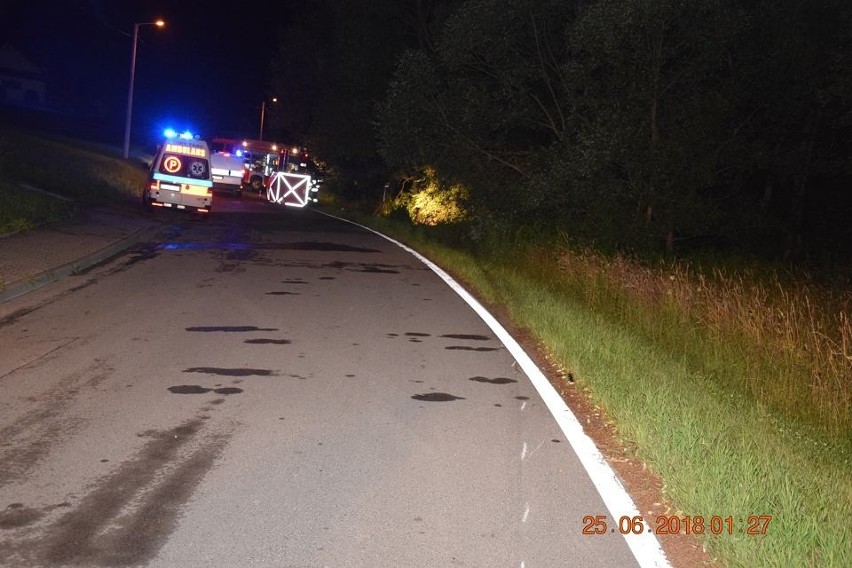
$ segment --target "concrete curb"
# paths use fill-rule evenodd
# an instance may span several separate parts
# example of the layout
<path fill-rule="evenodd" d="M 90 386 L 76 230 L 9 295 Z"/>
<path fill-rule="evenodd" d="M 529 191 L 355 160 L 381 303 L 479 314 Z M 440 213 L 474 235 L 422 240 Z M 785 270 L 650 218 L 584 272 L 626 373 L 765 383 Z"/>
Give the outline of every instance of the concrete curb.
<path fill-rule="evenodd" d="M 79 273 L 97 264 L 114 257 L 158 231 L 158 225 L 139 229 L 133 233 L 95 252 L 69 263 L 45 271 L 31 278 L 13 283 L 0 290 L 0 304 L 42 287 L 69 275 Z"/>

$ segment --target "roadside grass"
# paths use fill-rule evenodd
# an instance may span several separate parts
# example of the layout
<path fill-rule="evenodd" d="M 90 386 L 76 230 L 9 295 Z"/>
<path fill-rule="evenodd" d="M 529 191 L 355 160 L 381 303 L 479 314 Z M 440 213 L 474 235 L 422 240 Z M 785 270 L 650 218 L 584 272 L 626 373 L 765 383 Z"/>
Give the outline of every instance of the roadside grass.
<path fill-rule="evenodd" d="M 672 514 L 704 517 L 704 546 L 722 565 L 734 567 L 773 566 L 839 567 L 852 565 L 852 431 L 850 413 L 852 370 L 848 291 L 827 289 L 766 270 L 732 274 L 720 268 L 705 274 L 699 268 L 673 263 L 652 266 L 622 257 L 607 257 L 589 250 L 575 250 L 563 243 L 529 245 L 506 240 L 485 254 L 441 244 L 440 232 L 346 210 L 342 215 L 378 230 L 415 248 L 453 274 L 488 303 L 505 306 L 513 324 L 528 330 L 562 368 L 570 369 L 577 383 L 571 388 L 582 388 L 610 419 L 623 443 L 662 478 Z M 765 535 L 747 535 L 749 516 L 772 515 Z M 734 533 L 710 534 L 711 517 L 732 518 Z"/>
<path fill-rule="evenodd" d="M 74 205 L 64 200 L 50 195 L 28 191 L 3 179 L 0 183 L 0 235 L 29 230 L 41 224 L 50 222 L 67 216 L 73 213 L 76 209 Z"/>
<path fill-rule="evenodd" d="M 121 206 L 126 205 L 141 194 L 146 174 L 144 169 L 109 153 L 108 149 L 69 139 L 44 137 L 18 130 L 1 130 L 0 135 L 0 171 L 3 181 L 0 185 L 0 226 L 15 230 L 25 229 L 35 224 L 69 216 L 75 212 L 74 204 Z M 39 191 L 26 191 L 26 186 L 58 195 L 70 200 L 73 205 Z"/>

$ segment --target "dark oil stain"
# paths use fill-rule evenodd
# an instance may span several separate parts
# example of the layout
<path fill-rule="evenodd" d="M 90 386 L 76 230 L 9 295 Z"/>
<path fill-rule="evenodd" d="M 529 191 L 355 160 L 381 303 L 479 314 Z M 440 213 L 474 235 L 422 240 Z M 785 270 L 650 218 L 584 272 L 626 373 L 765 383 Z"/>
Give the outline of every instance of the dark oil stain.
<path fill-rule="evenodd" d="M 379 274 L 399 274 L 400 272 L 396 270 L 380 268 L 374 265 L 364 265 L 363 267 L 355 269 L 350 269 L 354 272 L 357 272 Z"/>
<path fill-rule="evenodd" d="M 409 339 L 409 342 L 422 343 L 422 340 L 413 338 Z"/>
<path fill-rule="evenodd" d="M 219 405 L 225 402 L 225 399 L 215 399 L 211 401 L 207 404 L 214 405 Z"/>
<path fill-rule="evenodd" d="M 355 377 L 357 375 L 353 374 L 346 374 L 345 376 L 349 378 Z"/>
<path fill-rule="evenodd" d="M 438 392 L 434 392 L 436 393 L 419 394 L 414 395 L 410 398 L 420 401 L 439 402 L 460 400 L 464 400 L 464 398 L 453 395 L 446 393 Z"/>
<path fill-rule="evenodd" d="M 482 335 L 470 334 L 445 334 L 440 337 L 448 338 L 468 340 L 483 341 L 487 341 L 491 339 L 490 337 Z"/>
<path fill-rule="evenodd" d="M 461 346 L 448 346 L 444 348 L 447 350 L 462 350 L 479 352 L 483 352 L 498 351 L 500 348 L 479 347 Z"/>
<path fill-rule="evenodd" d="M 241 368 L 224 368 L 202 367 L 186 368 L 183 372 L 188 373 L 200 373 L 224 376 L 271 376 L 275 374 L 272 370 L 263 369 Z"/>
<path fill-rule="evenodd" d="M 389 333 L 388 332 L 387 337 L 397 337 L 400 335 L 396 333 Z"/>
<path fill-rule="evenodd" d="M 240 333 L 244 332 L 261 331 L 278 331 L 278 328 L 261 328 L 254 326 L 197 326 L 193 327 L 187 327 L 185 331 L 200 332 L 236 332 Z"/>
<path fill-rule="evenodd" d="M 481 376 L 476 376 L 469 378 L 470 381 L 502 385 L 503 384 L 515 383 L 518 381 L 513 379 L 503 377 L 499 377 L 491 379 Z"/>
<path fill-rule="evenodd" d="M 226 395 L 238 394 L 244 392 L 243 389 L 236 387 L 224 387 L 218 388 L 213 390 L 214 393 L 222 395 Z"/>
<path fill-rule="evenodd" d="M 155 258 L 159 255 L 158 250 L 159 246 L 149 243 L 135 246 L 130 252 L 130 257 L 124 264 L 125 268 L 131 266 L 137 263 Z"/>
<path fill-rule="evenodd" d="M 493 405 L 496 407 L 502 407 L 502 404 L 497 403 Z"/>
<path fill-rule="evenodd" d="M 238 263 L 233 263 L 221 262 L 215 271 L 219 273 L 234 273 L 245 272 L 245 268 Z"/>
<path fill-rule="evenodd" d="M 322 276 L 324 277 L 319 277 L 319 280 L 335 280 L 336 278 L 337 277 L 329 276 Z"/>
<path fill-rule="evenodd" d="M 260 338 L 256 339 L 249 339 L 244 341 L 244 343 L 251 344 L 271 344 L 282 345 L 291 344 L 292 342 L 291 340 L 283 339 L 277 339 Z"/>
<path fill-rule="evenodd" d="M 226 260 L 247 261 L 251 260 L 257 256 L 256 251 L 250 250 L 242 250 L 238 249 L 236 250 L 230 250 L 226 252 L 225 257 Z"/>
<path fill-rule="evenodd" d="M 301 294 L 295 292 L 281 291 L 273 291 L 271 292 L 266 292 L 266 295 L 299 295 Z"/>
<path fill-rule="evenodd" d="M 551 441 L 554 443 L 561 443 L 561 440 L 557 439 L 552 439 Z"/>
<path fill-rule="evenodd" d="M 340 252 L 351 252 L 374 253 L 380 252 L 379 250 L 348 245 L 344 244 L 327 242 L 304 242 L 285 243 L 279 244 L 273 248 L 281 249 L 311 251 Z"/>
<path fill-rule="evenodd" d="M 403 335 L 411 337 L 428 337 L 431 335 L 427 333 L 415 332 L 407 332 Z"/>
<path fill-rule="evenodd" d="M 175 394 L 204 394 L 212 391 L 212 389 L 207 388 L 196 385 L 178 385 L 176 386 L 167 387 L 169 391 Z"/>
<path fill-rule="evenodd" d="M 308 284 L 308 282 L 300 279 L 287 279 L 289 280 L 285 280 L 281 281 L 281 283 L 286 284 Z"/>
<path fill-rule="evenodd" d="M 25 506 L 21 503 L 11 503 L 4 511 L 0 512 L 0 530 L 9 530 L 25 526 L 33 523 L 39 520 L 45 514 L 37 509 L 30 508 Z"/>
<path fill-rule="evenodd" d="M 525 396 L 516 396 L 515 399 L 518 400 L 529 400 L 529 397 Z"/>
<path fill-rule="evenodd" d="M 111 460 L 107 459 L 101 459 L 100 462 L 103 463 L 107 463 Z"/>

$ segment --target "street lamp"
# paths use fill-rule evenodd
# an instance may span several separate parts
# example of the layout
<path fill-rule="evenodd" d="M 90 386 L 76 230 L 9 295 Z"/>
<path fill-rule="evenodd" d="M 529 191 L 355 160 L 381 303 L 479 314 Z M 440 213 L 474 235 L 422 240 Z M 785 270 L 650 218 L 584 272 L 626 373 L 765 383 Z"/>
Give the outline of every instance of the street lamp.
<path fill-rule="evenodd" d="M 264 122 L 266 106 L 266 100 L 264 100 L 261 107 L 260 122 L 260 127 L 259 136 L 258 140 L 263 141 L 263 134 Z M 277 97 L 273 97 L 270 102 L 274 103 L 278 101 Z"/>
<path fill-rule="evenodd" d="M 139 27 L 146 25 L 153 25 L 160 28 L 165 26 L 164 20 L 160 19 L 152 22 L 134 23 L 133 40 L 130 73 L 126 118 L 123 153 L 123 157 L 127 159 L 129 155 L 130 134 L 132 109 L 136 62 Z"/>

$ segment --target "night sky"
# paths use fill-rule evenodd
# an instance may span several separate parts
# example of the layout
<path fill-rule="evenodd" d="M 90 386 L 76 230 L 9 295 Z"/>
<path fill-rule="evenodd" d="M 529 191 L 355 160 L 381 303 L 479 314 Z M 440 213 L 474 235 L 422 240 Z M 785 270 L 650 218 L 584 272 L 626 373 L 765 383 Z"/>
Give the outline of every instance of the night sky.
<path fill-rule="evenodd" d="M 267 74 L 269 61 L 274 52 L 279 28 L 292 16 L 289 0 L 233 1 L 233 8 L 222 7 L 218 2 L 191 0 L 2 0 L 0 11 L 0 44 L 9 44 L 44 72 L 50 104 L 77 114 L 94 117 L 90 127 L 123 132 L 126 112 L 134 22 L 150 22 L 163 17 L 166 27 L 140 26 L 133 105 L 133 141 L 157 135 L 165 127 L 188 128 L 205 135 L 256 136 L 262 102 L 269 93 Z"/>

